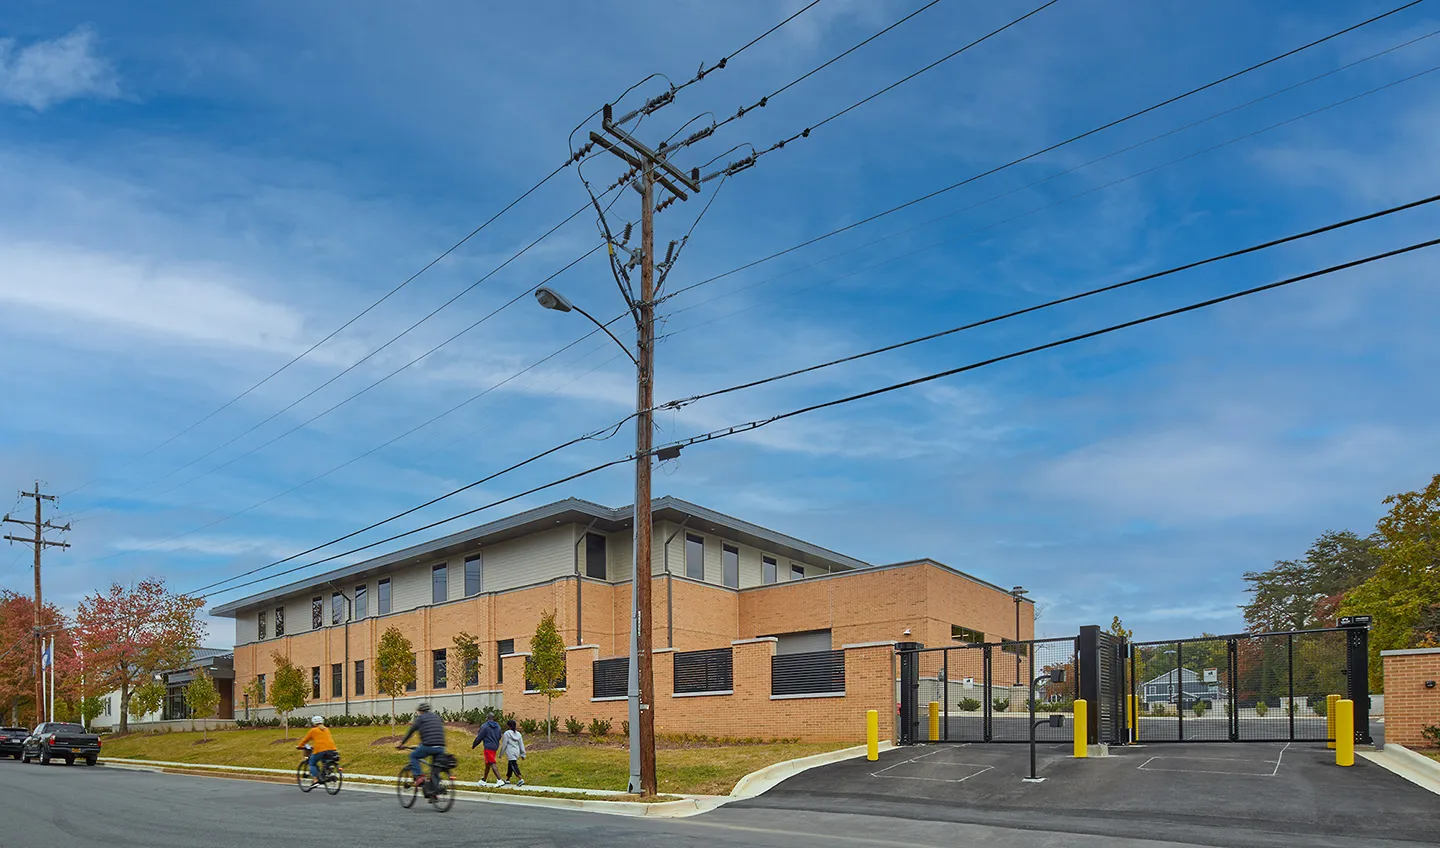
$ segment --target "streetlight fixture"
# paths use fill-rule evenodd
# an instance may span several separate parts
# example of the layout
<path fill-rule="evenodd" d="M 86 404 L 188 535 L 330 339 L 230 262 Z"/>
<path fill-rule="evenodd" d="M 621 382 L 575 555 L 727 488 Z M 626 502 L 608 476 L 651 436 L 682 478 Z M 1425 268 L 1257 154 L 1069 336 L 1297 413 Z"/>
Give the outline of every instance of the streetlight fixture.
<path fill-rule="evenodd" d="M 1024 782 L 1041 782 L 1045 779 L 1037 776 L 1036 729 L 1041 723 L 1053 727 L 1063 727 L 1063 713 L 1052 713 L 1047 719 L 1037 721 L 1035 717 L 1036 709 L 1035 686 L 1042 681 L 1058 684 L 1064 683 L 1066 678 L 1065 668 L 1059 667 L 1031 679 L 1029 692 L 1030 754 L 1030 773 Z"/>
<path fill-rule="evenodd" d="M 653 725 L 642 721 L 642 711 L 649 711 L 653 705 L 642 703 L 641 680 L 645 681 L 647 692 L 654 687 L 649 665 L 650 649 L 649 615 L 641 613 L 649 604 L 650 562 L 641 560 L 641 547 L 649 551 L 650 521 L 650 426 L 651 388 L 653 384 L 653 354 L 639 359 L 602 323 L 558 292 L 546 286 L 540 286 L 534 292 L 537 302 L 546 309 L 561 312 L 577 312 L 607 334 L 625 353 L 637 367 L 637 437 L 634 521 L 632 532 L 632 580 L 628 677 L 627 685 L 630 768 L 629 792 L 642 792 L 642 760 L 647 749 L 653 761 Z M 648 326 L 636 322 L 642 352 L 647 350 L 646 339 L 653 338 L 653 312 L 649 312 L 652 323 Z M 653 774 L 653 764 L 648 771 Z"/>
<path fill-rule="evenodd" d="M 1029 593 L 1023 586 L 1014 586 L 1011 591 L 1015 606 L 1015 639 L 1018 644 L 1022 639 L 1020 616 L 1021 597 Z M 1021 673 L 1021 646 L 1016 644 L 1016 668 L 1015 681 L 1018 686 Z"/>

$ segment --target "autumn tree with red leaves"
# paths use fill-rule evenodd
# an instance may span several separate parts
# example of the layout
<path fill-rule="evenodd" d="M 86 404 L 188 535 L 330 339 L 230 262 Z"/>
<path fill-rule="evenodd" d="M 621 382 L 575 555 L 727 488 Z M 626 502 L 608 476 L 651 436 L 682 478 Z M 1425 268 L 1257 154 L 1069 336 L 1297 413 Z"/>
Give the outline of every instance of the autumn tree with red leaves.
<path fill-rule="evenodd" d="M 7 723 L 24 724 L 23 717 L 36 715 L 34 700 L 36 651 L 33 632 L 34 622 L 32 597 L 0 589 L 0 709 L 5 710 Z M 56 656 L 74 655 L 68 632 L 52 629 L 65 625 L 64 617 L 55 605 L 47 603 L 42 606 L 40 618 L 41 626 L 50 630 L 56 638 Z M 57 664 L 57 688 L 64 690 L 67 683 L 65 666 Z"/>
<path fill-rule="evenodd" d="M 202 639 L 202 626 L 197 618 L 204 600 L 166 590 L 164 579 L 150 578 L 129 587 L 116 584 L 81 601 L 76 610 L 75 627 L 78 641 L 85 658 L 87 686 L 95 691 L 120 691 L 120 733 L 128 732 L 129 702 L 134 690 L 160 672 L 185 667 Z"/>

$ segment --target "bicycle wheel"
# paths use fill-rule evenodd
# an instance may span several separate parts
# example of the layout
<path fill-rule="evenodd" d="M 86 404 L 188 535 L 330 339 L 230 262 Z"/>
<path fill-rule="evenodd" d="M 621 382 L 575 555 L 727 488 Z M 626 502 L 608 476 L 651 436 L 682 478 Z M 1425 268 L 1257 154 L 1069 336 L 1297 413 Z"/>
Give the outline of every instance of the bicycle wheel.
<path fill-rule="evenodd" d="M 343 782 L 343 770 L 338 764 L 328 767 L 323 774 L 325 781 L 324 786 L 327 793 L 331 795 L 336 795 L 340 792 Z"/>
<path fill-rule="evenodd" d="M 413 806 L 418 796 L 420 789 L 416 784 L 414 775 L 407 763 L 400 771 L 397 777 L 396 791 L 401 806 L 407 809 Z"/>
<path fill-rule="evenodd" d="M 449 770 L 436 770 L 433 778 L 435 790 L 434 808 L 439 812 L 449 811 L 455 800 L 455 790 L 453 778 Z"/>
<path fill-rule="evenodd" d="M 302 792 L 309 792 L 313 787 L 309 771 L 308 760 L 302 760 L 297 767 L 296 774 L 297 784 Z"/>

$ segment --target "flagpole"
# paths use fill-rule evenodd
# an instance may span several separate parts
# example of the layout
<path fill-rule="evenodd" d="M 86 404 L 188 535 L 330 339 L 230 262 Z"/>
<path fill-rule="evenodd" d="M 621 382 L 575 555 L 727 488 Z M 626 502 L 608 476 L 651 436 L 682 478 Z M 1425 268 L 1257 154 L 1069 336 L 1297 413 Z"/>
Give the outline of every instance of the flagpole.
<path fill-rule="evenodd" d="M 49 721 L 53 723 L 55 720 L 54 716 L 55 708 L 55 675 L 54 636 L 50 637 L 50 648 L 48 657 L 49 663 L 50 692 L 49 697 Z"/>

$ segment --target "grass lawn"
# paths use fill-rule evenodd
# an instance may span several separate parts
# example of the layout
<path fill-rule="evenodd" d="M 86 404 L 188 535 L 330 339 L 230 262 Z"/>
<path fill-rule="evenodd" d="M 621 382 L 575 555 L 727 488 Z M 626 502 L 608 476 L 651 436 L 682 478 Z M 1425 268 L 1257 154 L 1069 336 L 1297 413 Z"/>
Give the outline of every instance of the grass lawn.
<path fill-rule="evenodd" d="M 288 745 L 280 728 L 210 731 L 208 743 L 200 744 L 201 733 L 181 732 L 104 737 L 101 757 L 286 769 L 293 769 L 300 759 L 294 747 L 302 732 L 292 729 Z M 661 793 L 728 794 L 740 777 L 774 763 L 851 746 L 851 743 L 783 743 L 742 745 L 662 744 L 657 749 L 657 768 Z M 589 789 L 624 790 L 627 780 L 629 760 L 623 737 L 607 743 L 575 742 L 558 734 L 554 745 L 545 744 L 543 736 L 527 739 L 528 757 L 521 763 L 528 784 Z M 347 773 L 393 775 L 406 763 L 407 752 L 396 751 L 388 726 L 332 728 Z M 463 729 L 448 729 L 449 748 L 461 761 L 455 775 L 458 780 L 478 780 L 483 770 L 483 753 L 469 749 L 473 735 Z"/>

